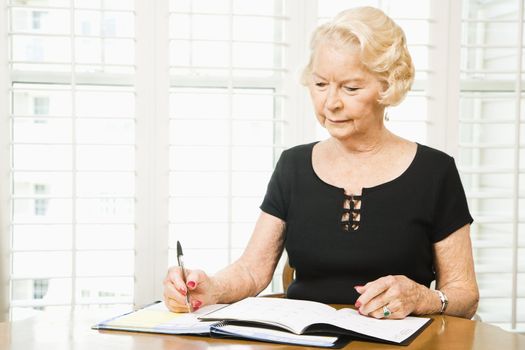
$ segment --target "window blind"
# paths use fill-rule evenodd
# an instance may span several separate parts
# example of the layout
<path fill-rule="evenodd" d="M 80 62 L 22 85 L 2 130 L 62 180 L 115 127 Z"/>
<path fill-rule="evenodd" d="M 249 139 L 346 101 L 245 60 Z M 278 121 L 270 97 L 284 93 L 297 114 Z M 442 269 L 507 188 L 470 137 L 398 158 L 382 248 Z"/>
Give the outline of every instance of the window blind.
<path fill-rule="evenodd" d="M 13 319 L 24 317 L 32 309 L 42 310 L 85 305 L 131 304 L 133 295 L 135 146 L 134 133 L 135 126 L 133 73 L 134 68 L 134 2 L 130 1 L 11 0 L 7 2 L 10 88 L 11 170 L 11 310 Z"/>
<path fill-rule="evenodd" d="M 289 121 L 284 113 L 288 93 L 284 83 L 285 79 L 296 79 L 290 72 L 285 61 L 289 44 L 285 29 L 289 20 L 283 1 L 171 1 L 170 6 L 170 211 L 169 217 L 170 233 L 170 265 L 176 264 L 175 249 L 176 241 L 180 239 L 184 246 L 186 265 L 202 268 L 211 274 L 236 259 L 242 251 L 251 235 L 273 167 L 281 152 L 287 145 L 283 133 Z M 268 289 L 278 290 L 280 284 L 276 277 L 276 283 Z"/>
<path fill-rule="evenodd" d="M 459 165 L 474 220 L 472 231 L 475 262 L 481 298 L 478 311 L 483 320 L 500 326 L 508 330 L 525 332 L 525 270 L 523 226 L 524 214 L 523 190 L 524 186 L 523 167 L 523 92 L 523 1 L 472 1 L 464 0 L 462 18 L 461 71 Z"/>

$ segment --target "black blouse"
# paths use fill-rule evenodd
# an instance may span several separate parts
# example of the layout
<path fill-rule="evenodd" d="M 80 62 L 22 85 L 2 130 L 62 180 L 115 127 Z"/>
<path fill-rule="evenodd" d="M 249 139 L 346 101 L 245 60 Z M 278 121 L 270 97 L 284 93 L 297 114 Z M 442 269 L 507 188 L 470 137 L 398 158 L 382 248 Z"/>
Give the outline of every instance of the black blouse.
<path fill-rule="evenodd" d="M 387 275 L 403 275 L 428 287 L 435 278 L 432 245 L 473 221 L 468 209 L 465 193 L 453 158 L 440 151 L 418 144 L 415 158 L 403 174 L 391 181 L 369 188 L 363 188 L 361 196 L 354 198 L 345 195 L 344 189 L 333 186 L 321 180 L 314 171 L 312 164 L 312 151 L 315 143 L 294 147 L 282 153 L 270 181 L 261 208 L 264 212 L 286 221 L 285 247 L 289 257 L 290 265 L 296 269 L 296 280 L 289 286 L 287 294 L 289 298 L 312 300 L 328 303 L 353 304 L 359 296 L 354 287 Z"/>

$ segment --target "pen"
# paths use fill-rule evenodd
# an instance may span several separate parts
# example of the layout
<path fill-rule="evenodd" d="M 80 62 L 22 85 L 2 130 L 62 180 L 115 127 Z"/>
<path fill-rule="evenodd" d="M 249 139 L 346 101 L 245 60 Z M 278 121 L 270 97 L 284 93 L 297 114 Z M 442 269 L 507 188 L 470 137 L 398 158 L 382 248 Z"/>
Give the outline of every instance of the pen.
<path fill-rule="evenodd" d="M 177 241 L 177 258 L 178 264 L 181 269 L 182 278 L 185 285 L 186 285 L 186 278 L 183 260 L 183 254 L 182 247 L 179 241 Z M 189 298 L 189 291 L 187 288 L 186 299 L 186 303 L 188 307 L 190 312 L 194 312 L 193 311 Z"/>

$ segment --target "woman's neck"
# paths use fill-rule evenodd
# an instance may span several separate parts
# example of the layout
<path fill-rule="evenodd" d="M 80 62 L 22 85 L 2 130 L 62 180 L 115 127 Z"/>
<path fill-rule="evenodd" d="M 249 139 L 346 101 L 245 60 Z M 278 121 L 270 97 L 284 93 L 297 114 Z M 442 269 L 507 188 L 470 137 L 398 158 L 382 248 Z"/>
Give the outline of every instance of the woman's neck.
<path fill-rule="evenodd" d="M 388 143 L 392 142 L 396 135 L 394 135 L 384 127 L 375 131 L 361 136 L 357 136 L 345 139 L 337 139 L 332 137 L 328 140 L 346 157 L 369 157 L 380 153 Z"/>

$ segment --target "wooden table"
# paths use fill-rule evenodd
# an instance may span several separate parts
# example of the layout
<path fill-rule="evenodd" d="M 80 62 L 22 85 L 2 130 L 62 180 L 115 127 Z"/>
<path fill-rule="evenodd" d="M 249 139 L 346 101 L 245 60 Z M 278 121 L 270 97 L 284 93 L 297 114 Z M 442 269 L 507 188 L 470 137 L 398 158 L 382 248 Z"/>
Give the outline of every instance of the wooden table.
<path fill-rule="evenodd" d="M 92 325 L 108 317 L 119 313 L 111 310 L 98 311 L 77 311 L 73 313 L 58 313 L 46 312 L 26 320 L 0 323 L 0 350 L 31 350 L 35 349 L 50 350 L 102 350 L 106 349 L 129 350 L 135 349 L 192 350 L 212 349 L 217 350 L 265 350 L 320 349 L 318 348 L 282 345 L 242 340 L 213 339 L 205 337 L 191 336 L 179 336 L 106 331 L 97 331 L 90 329 Z M 408 347 L 387 345 L 369 342 L 354 341 L 348 344 L 344 349 L 423 349 L 427 350 L 438 349 L 446 350 L 465 349 L 510 350 L 525 349 L 525 335 L 507 332 L 499 328 L 485 323 L 447 316 L 433 316 L 434 320 Z"/>

